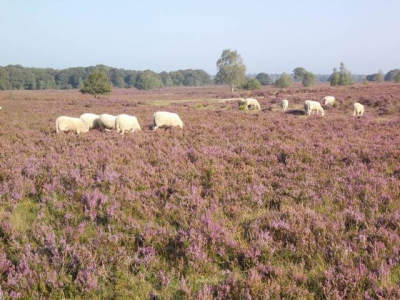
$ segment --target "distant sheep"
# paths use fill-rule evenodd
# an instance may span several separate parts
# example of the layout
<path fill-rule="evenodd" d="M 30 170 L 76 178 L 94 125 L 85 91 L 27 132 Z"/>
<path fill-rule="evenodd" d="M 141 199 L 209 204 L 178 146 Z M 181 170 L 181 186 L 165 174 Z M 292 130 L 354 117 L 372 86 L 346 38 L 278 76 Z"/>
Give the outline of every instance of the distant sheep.
<path fill-rule="evenodd" d="M 1 111 L 2 107 L 0 107 L 0 109 Z"/>
<path fill-rule="evenodd" d="M 99 115 L 91 113 L 85 113 L 81 115 L 80 118 L 84 123 L 85 125 L 89 130 L 95 128 L 99 128 L 100 126 L 100 122 Z"/>
<path fill-rule="evenodd" d="M 304 103 L 304 108 L 305 112 L 307 115 L 311 115 L 313 111 L 315 111 L 323 116 L 325 115 L 324 110 L 319 102 L 310 100 L 306 100 Z"/>
<path fill-rule="evenodd" d="M 115 125 L 116 131 L 124 135 L 124 132 L 127 131 L 133 132 L 136 131 L 140 131 L 141 129 L 140 125 L 137 118 L 135 116 L 131 116 L 126 114 L 121 114 L 116 117 L 115 121 Z"/>
<path fill-rule="evenodd" d="M 178 114 L 169 112 L 159 111 L 153 114 L 153 130 L 155 130 L 160 127 L 166 126 L 167 127 L 172 127 L 177 126 L 183 129 L 183 123 Z"/>
<path fill-rule="evenodd" d="M 364 111 L 364 105 L 363 105 L 359 103 L 354 103 L 354 109 L 353 116 L 361 117 L 363 115 Z"/>
<path fill-rule="evenodd" d="M 260 110 L 261 108 L 259 103 L 258 100 L 257 100 L 253 98 L 246 98 L 245 101 L 245 109 L 247 110 L 251 109 L 249 110 Z"/>
<path fill-rule="evenodd" d="M 289 103 L 289 101 L 285 99 L 281 101 L 281 108 L 284 110 L 282 111 L 286 111 L 288 107 Z"/>
<path fill-rule="evenodd" d="M 101 114 L 99 118 L 99 126 L 102 131 L 106 130 L 107 131 L 114 129 L 115 129 L 115 124 L 116 116 L 115 116 L 108 114 Z"/>
<path fill-rule="evenodd" d="M 77 134 L 84 133 L 88 132 L 89 130 L 85 125 L 83 121 L 79 118 L 75 118 L 66 116 L 61 116 L 56 119 L 56 132 L 58 133 L 62 132 L 73 131 L 77 133 Z"/>
<path fill-rule="evenodd" d="M 322 99 L 322 100 L 324 104 L 325 105 L 329 105 L 333 106 L 333 105 L 335 101 L 335 97 L 333 96 L 327 96 L 323 98 Z"/>

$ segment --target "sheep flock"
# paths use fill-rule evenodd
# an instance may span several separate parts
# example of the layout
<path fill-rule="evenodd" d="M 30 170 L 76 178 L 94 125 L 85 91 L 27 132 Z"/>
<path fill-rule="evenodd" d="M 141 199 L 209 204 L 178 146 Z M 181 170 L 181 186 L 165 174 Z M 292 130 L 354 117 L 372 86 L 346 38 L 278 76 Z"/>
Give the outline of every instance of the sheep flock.
<path fill-rule="evenodd" d="M 105 113 L 100 115 L 89 113 L 84 113 L 78 118 L 65 116 L 61 116 L 56 119 L 56 133 L 72 131 L 78 134 L 88 132 L 92 129 L 98 129 L 103 132 L 107 131 L 114 130 L 123 135 L 127 132 L 134 133 L 132 132 L 141 131 L 141 127 L 136 116 L 129 115 L 124 113 L 116 116 Z M 153 122 L 151 126 L 153 131 L 161 127 L 167 128 L 176 127 L 183 129 L 183 123 L 179 115 L 175 113 L 163 111 L 158 111 L 153 114 Z M 309 116 L 313 114 L 318 114 L 325 117 L 325 111 L 323 106 L 333 106 L 336 100 L 334 96 L 326 96 L 321 99 L 322 105 L 319 101 L 309 100 L 305 100 L 303 107 L 305 115 Z M 237 98 L 239 110 L 261 110 L 261 106 L 257 99 L 251 98 Z M 353 116 L 360 117 L 364 114 L 364 105 L 358 103 L 354 103 Z M 286 113 L 289 107 L 289 100 L 283 99 L 280 103 L 281 109 Z"/>

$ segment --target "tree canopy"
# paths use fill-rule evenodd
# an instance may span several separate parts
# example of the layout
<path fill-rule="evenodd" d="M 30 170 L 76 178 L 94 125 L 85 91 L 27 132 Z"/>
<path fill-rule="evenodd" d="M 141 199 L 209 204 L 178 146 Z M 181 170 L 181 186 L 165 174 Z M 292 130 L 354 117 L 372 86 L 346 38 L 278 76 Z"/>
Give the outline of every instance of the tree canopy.
<path fill-rule="evenodd" d="M 264 72 L 260 73 L 256 75 L 256 79 L 258 80 L 261 85 L 270 85 L 272 81 L 271 80 L 270 76 L 266 73 L 262 73 Z"/>
<path fill-rule="evenodd" d="M 261 88 L 261 86 L 258 80 L 253 78 L 249 78 L 244 84 L 243 82 L 242 88 L 246 90 L 257 90 Z"/>
<path fill-rule="evenodd" d="M 101 65 L 86 67 L 78 67 L 59 70 L 52 69 L 26 68 L 19 65 L 9 65 L 5 67 L 0 67 L 0 90 L 14 90 L 61 89 L 65 90 L 72 89 L 82 89 L 84 80 L 92 73 L 98 69 L 102 70 L 115 88 L 132 88 L 130 87 L 141 88 L 143 85 L 142 78 L 138 77 L 142 73 L 148 71 L 142 71 L 119 69 Z M 162 82 L 162 86 L 197 86 L 208 85 L 213 83 L 211 76 L 202 70 L 195 70 L 189 69 L 167 72 L 162 72 L 159 74 L 152 72 L 155 77 Z"/>
<path fill-rule="evenodd" d="M 282 88 L 289 88 L 292 84 L 292 80 L 290 76 L 284 72 L 285 73 L 282 73 L 281 77 L 276 80 L 274 84 L 275 87 Z"/>
<path fill-rule="evenodd" d="M 395 76 L 396 78 L 397 74 L 400 74 L 400 69 L 395 69 L 391 70 L 385 75 L 384 80 L 386 81 L 390 81 L 395 80 Z"/>
<path fill-rule="evenodd" d="M 301 67 L 298 67 L 293 70 L 293 76 L 295 80 L 300 81 L 301 81 L 303 86 L 305 87 L 309 87 L 314 85 L 315 83 L 316 76 L 312 73 Z"/>
<path fill-rule="evenodd" d="M 332 86 L 339 86 L 352 85 L 353 83 L 353 81 L 351 73 L 348 71 L 343 62 L 341 62 L 340 65 L 340 69 L 338 72 L 336 68 L 335 67 L 332 74 L 329 79 L 331 87 Z"/>
<path fill-rule="evenodd" d="M 218 73 L 216 74 L 215 83 L 223 83 L 231 85 L 231 91 L 233 94 L 234 88 L 242 84 L 245 80 L 246 65 L 245 67 L 242 57 L 238 54 L 236 50 L 232 51 L 229 49 L 224 49 L 221 56 L 218 60 L 217 65 Z"/>
<path fill-rule="evenodd" d="M 79 91 L 84 94 L 88 93 L 94 96 L 95 99 L 98 95 L 107 95 L 112 91 L 112 87 L 111 83 L 109 83 L 107 76 L 103 71 L 99 70 L 95 70 L 92 74 L 89 75 L 87 79 L 83 82 L 83 88 Z"/>

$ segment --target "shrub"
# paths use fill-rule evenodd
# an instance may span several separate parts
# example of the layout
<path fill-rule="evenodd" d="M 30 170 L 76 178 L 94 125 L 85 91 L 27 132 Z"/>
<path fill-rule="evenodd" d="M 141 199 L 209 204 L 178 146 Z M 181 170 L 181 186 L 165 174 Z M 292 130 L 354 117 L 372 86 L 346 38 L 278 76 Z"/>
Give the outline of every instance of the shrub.
<path fill-rule="evenodd" d="M 248 90 L 257 90 L 261 88 L 260 82 L 256 79 L 248 79 L 242 86 L 243 89 Z"/>
<path fill-rule="evenodd" d="M 292 80 L 289 74 L 283 73 L 280 78 L 275 81 L 274 86 L 278 88 L 289 88 L 292 84 Z"/>

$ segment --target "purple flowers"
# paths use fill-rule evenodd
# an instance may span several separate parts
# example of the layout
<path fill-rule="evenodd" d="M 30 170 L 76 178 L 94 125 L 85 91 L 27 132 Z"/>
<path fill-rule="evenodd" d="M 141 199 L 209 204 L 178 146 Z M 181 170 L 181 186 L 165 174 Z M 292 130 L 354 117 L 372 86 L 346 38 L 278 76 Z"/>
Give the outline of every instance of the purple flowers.
<path fill-rule="evenodd" d="M 110 99 L 101 98 L 95 102 L 73 92 L 36 91 L 35 101 L 25 101 L 26 91 L 13 91 L 13 99 L 5 92 L 0 91 L 2 107 L 8 107 L 9 114 L 2 113 L 0 128 L 0 280 L 0 298 L 149 298 L 246 299 L 290 298 L 319 299 L 400 299 L 400 201 L 400 125 L 400 85 L 386 85 L 336 89 L 321 85 L 310 90 L 293 88 L 285 92 L 267 88 L 254 95 L 266 109 L 258 112 L 238 111 L 237 103 L 203 99 L 231 98 L 216 87 L 164 90 L 153 93 L 127 90 Z M 88 104 L 93 113 L 134 113 L 145 130 L 123 137 L 112 131 L 104 133 L 94 129 L 84 136 L 53 134 L 54 118 L 62 113 L 73 116 L 86 112 Z M 327 111 L 325 118 L 306 117 L 295 113 L 281 114 L 277 109 L 282 95 L 295 107 L 300 109 L 305 99 L 318 98 L 333 93 L 339 103 Z M 185 129 L 151 131 L 146 128 L 158 106 L 178 112 L 185 124 Z M 351 118 L 353 101 L 364 102 L 367 111 L 361 119 Z M 65 105 L 73 98 L 75 105 Z"/>

